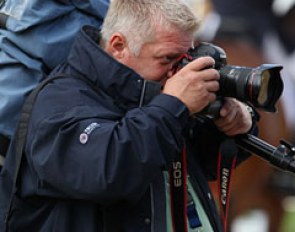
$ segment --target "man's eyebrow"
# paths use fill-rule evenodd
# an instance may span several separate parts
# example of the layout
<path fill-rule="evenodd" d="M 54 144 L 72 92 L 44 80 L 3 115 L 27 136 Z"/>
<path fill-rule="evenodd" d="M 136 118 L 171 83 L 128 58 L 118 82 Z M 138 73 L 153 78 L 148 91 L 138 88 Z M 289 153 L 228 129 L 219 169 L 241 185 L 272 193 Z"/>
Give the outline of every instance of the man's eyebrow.
<path fill-rule="evenodd" d="M 186 52 L 174 52 L 160 51 L 157 53 L 157 57 L 161 57 L 166 56 L 174 58 L 176 58 L 183 54 L 184 53 Z"/>

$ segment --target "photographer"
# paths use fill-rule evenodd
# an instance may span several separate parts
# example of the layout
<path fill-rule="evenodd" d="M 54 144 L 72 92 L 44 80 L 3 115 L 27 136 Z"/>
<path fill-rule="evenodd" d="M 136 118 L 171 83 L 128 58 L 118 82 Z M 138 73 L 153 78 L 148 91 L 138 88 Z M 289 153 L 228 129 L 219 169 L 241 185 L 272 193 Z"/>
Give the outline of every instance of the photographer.
<path fill-rule="evenodd" d="M 186 53 L 192 45 L 198 22 L 195 15 L 185 3 L 179 0 L 112 0 L 101 31 L 91 26 L 84 26 L 76 38 L 67 61 L 55 69 L 51 76 L 65 75 L 64 78 L 57 79 L 48 84 L 39 94 L 32 111 L 22 164 L 12 211 L 8 218 L 8 226 L 11 231 L 108 231 L 157 231 L 191 231 L 202 228 L 206 232 L 223 230 L 207 183 L 208 179 L 216 177 L 217 161 L 219 146 L 226 135 L 231 136 L 249 132 L 253 126 L 251 115 L 244 104 L 234 99 L 227 98 L 220 112 L 220 117 L 214 120 L 204 117 L 200 120 L 194 117 L 210 103 L 216 100 L 216 92 L 219 88 L 219 72 L 212 68 L 215 60 L 210 57 L 202 57 L 191 62 L 173 75 L 172 68 L 181 54 Z M 2 178 L 13 178 L 13 149 L 2 172 Z M 186 157 L 189 161 L 186 174 Z M 186 213 L 189 206 L 192 214 Z"/>

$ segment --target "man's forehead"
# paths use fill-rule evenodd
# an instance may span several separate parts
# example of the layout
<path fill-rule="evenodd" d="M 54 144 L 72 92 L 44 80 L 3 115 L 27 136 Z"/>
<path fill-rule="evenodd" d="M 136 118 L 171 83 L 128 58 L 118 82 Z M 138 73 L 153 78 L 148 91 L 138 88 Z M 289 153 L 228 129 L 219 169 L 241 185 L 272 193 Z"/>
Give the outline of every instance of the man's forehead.
<path fill-rule="evenodd" d="M 170 32 L 166 31 L 162 31 L 161 33 L 157 33 L 157 36 L 155 37 L 155 41 L 159 50 L 174 50 L 177 52 L 183 52 L 187 51 L 187 49 L 193 46 L 193 34 L 191 33 L 182 33 L 179 31 L 174 31 Z"/>
<path fill-rule="evenodd" d="M 188 41 L 180 43 L 168 41 L 166 42 L 164 42 L 157 44 L 160 45 L 155 48 L 156 52 L 160 54 L 181 54 L 187 52 L 189 48 L 190 48 L 193 46 L 193 42 L 192 41 Z"/>

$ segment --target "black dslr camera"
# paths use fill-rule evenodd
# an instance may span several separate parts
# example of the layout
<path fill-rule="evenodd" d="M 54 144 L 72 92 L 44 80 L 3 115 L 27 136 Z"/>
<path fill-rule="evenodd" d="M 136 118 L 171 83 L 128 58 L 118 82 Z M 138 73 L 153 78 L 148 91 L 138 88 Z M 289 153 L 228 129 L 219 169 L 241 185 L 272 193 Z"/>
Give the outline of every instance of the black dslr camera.
<path fill-rule="evenodd" d="M 283 83 L 280 75 L 281 65 L 275 64 L 263 64 L 260 66 L 254 68 L 241 66 L 227 65 L 226 53 L 223 49 L 210 43 L 201 42 L 200 45 L 195 48 L 189 50 L 180 60 L 176 65 L 178 70 L 193 60 L 205 56 L 211 56 L 215 61 L 215 66 L 214 68 L 218 70 L 220 74 L 220 89 L 217 93 L 217 100 L 204 109 L 204 114 L 210 117 L 217 117 L 223 102 L 223 97 L 233 97 L 254 107 L 259 108 L 265 111 L 272 112 L 276 111 L 275 105 L 283 90 Z"/>
<path fill-rule="evenodd" d="M 180 69 L 193 60 L 205 56 L 210 56 L 214 58 L 215 62 L 215 68 L 220 72 L 220 89 L 217 93 L 217 100 L 208 106 L 200 113 L 195 116 L 215 118 L 213 117 L 218 117 L 220 109 L 222 106 L 224 97 L 233 97 L 256 108 L 258 108 L 268 112 L 275 112 L 276 110 L 275 105 L 283 90 L 283 83 L 280 74 L 282 66 L 277 64 L 263 64 L 255 68 L 239 66 L 227 65 L 226 55 L 223 49 L 212 44 L 202 42 L 198 47 L 191 49 L 179 59 L 174 68 L 174 72 Z M 282 140 L 277 148 L 251 134 L 236 135 L 234 139 L 237 145 L 244 150 L 257 155 L 261 158 L 269 162 L 277 168 L 295 173 L 295 146 Z"/>

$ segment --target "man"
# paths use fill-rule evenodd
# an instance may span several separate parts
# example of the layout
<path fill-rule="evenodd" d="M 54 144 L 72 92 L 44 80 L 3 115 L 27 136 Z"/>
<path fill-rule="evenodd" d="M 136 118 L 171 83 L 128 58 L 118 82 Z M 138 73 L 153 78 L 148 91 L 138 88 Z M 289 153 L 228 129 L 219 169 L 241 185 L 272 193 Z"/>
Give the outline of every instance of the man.
<path fill-rule="evenodd" d="M 0 171 L 4 161 L 6 151 L 9 145 L 9 141 L 14 134 L 17 122 L 23 102 L 29 92 L 50 73 L 50 71 L 65 59 L 71 46 L 74 36 L 78 31 L 81 26 L 87 24 L 99 27 L 108 8 L 109 0 L 99 0 L 83 1 L 75 0 L 71 1 L 67 0 L 50 1 L 36 0 L 25 1 L 19 0 L 2 0 L 0 4 L 0 63 L 1 67 L 0 72 Z"/>
<path fill-rule="evenodd" d="M 210 119 L 197 120 L 194 116 L 202 111 L 208 104 L 216 99 L 215 93 L 219 88 L 219 73 L 213 68 L 214 60 L 209 57 L 202 57 L 188 64 L 175 74 L 171 71 L 178 58 L 193 45 L 194 35 L 198 22 L 190 8 L 181 0 L 112 0 L 101 31 L 85 25 L 75 41 L 67 61 L 56 69 L 51 75 L 65 75 L 66 77 L 53 81 L 40 92 L 34 106 L 30 121 L 25 152 L 12 211 L 8 218 L 8 224 L 11 231 L 117 231 L 158 231 L 172 231 L 172 228 L 188 228 L 190 232 L 202 229 L 207 232 L 212 231 L 222 231 L 207 183 L 207 177 L 215 176 L 218 149 L 223 137 L 221 131 L 230 136 L 248 132 L 252 126 L 252 119 L 244 104 L 228 98 L 220 112 L 220 118 L 213 123 Z M 191 162 L 187 165 L 193 167 L 189 173 L 188 178 L 183 178 L 179 171 L 186 162 L 175 160 L 185 154 Z M 184 212 L 183 225 L 179 223 L 183 218 L 175 216 L 186 211 L 186 199 L 194 206 L 192 210 L 194 218 L 188 222 Z M 178 210 L 177 194 L 170 194 L 179 186 L 183 186 L 184 206 Z M 2 177 L 11 175 L 13 160 L 9 154 L 7 164 L 2 171 Z"/>

